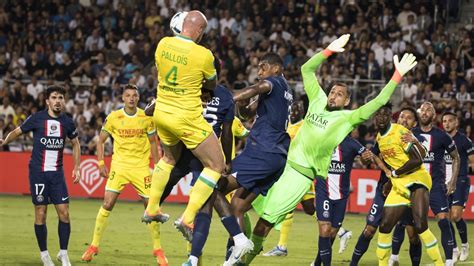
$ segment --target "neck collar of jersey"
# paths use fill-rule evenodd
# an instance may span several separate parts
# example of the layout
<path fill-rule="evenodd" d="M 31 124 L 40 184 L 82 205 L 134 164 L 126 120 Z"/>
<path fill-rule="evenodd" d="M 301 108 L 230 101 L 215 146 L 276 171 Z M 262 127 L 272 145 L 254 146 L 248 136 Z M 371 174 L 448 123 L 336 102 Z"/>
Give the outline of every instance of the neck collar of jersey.
<path fill-rule="evenodd" d="M 388 128 L 386 132 L 382 134 L 380 134 L 382 138 L 383 137 L 385 136 L 391 131 L 392 125 L 392 123 L 390 123 Z"/>
<path fill-rule="evenodd" d="M 191 42 L 195 42 L 190 38 L 182 35 L 176 35 L 176 37 L 181 39 L 185 41 Z"/>
<path fill-rule="evenodd" d="M 135 117 L 137 115 L 138 111 L 138 108 L 136 111 L 133 115 L 128 114 L 125 110 L 125 108 L 122 108 L 122 110 L 125 116 L 130 117 Z"/>

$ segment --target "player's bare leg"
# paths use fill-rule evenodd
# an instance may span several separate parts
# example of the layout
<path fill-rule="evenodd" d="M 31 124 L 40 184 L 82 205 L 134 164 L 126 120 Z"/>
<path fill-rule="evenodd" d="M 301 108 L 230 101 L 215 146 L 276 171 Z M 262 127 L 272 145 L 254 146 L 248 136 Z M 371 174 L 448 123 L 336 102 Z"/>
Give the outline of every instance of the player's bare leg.
<path fill-rule="evenodd" d="M 67 266 L 71 265 L 69 260 L 67 251 L 70 234 L 71 231 L 69 213 L 69 204 L 56 204 L 55 207 L 59 219 L 58 224 L 58 230 L 60 246 L 60 250 L 57 256 L 58 261 L 60 261 L 63 266 Z"/>
<path fill-rule="evenodd" d="M 241 230 L 243 231 L 245 230 L 245 226 L 244 215 L 246 212 L 250 210 L 252 202 L 256 199 L 257 195 L 253 193 L 246 190 L 246 189 L 242 187 L 238 189 L 237 189 L 233 197 L 232 196 L 231 207 L 232 211 L 235 216 L 236 216 L 240 226 Z"/>
<path fill-rule="evenodd" d="M 435 265 L 444 265 L 440 253 L 436 238 L 433 234 L 428 227 L 428 216 L 427 218 L 429 207 L 429 191 L 425 188 L 418 188 L 412 192 L 410 197 L 412 214 L 413 214 L 414 226 L 415 231 L 419 236 L 426 249 L 429 256 L 435 263 Z"/>
<path fill-rule="evenodd" d="M 224 169 L 224 159 L 221 146 L 215 134 L 211 134 L 191 152 L 203 163 L 204 168 L 196 182 L 190 194 L 188 204 L 181 218 L 175 221 L 174 225 L 183 235 L 188 241 L 192 242 L 192 236 L 193 224 L 195 216 L 211 195 Z"/>
<path fill-rule="evenodd" d="M 152 182 L 148 204 L 143 217 L 142 218 L 142 222 L 149 223 L 153 221 L 164 223 L 169 219 L 169 215 L 161 213 L 160 206 L 160 201 L 167 184 L 170 178 L 170 174 L 174 166 L 179 159 L 183 148 L 183 143 L 179 141 L 176 145 L 170 146 L 162 144 L 164 154 L 155 167 L 152 177 Z"/>

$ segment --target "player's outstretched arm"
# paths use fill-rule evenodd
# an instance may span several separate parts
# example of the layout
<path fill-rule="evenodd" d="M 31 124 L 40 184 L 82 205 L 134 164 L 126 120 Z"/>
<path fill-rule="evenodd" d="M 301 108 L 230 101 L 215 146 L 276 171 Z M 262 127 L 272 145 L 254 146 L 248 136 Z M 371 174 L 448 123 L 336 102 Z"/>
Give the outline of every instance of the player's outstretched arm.
<path fill-rule="evenodd" d="M 232 154 L 233 138 L 234 138 L 232 130 L 232 125 L 233 121 L 225 121 L 222 126 L 221 141 L 221 143 L 225 159 L 226 169 L 225 169 L 227 173 L 225 174 L 230 174 L 231 168 Z"/>
<path fill-rule="evenodd" d="M 78 137 L 74 137 L 76 138 L 71 139 L 72 144 L 72 148 L 73 158 L 74 167 L 73 171 L 72 176 L 74 180 L 74 184 L 77 184 L 79 181 L 81 177 L 80 162 L 81 153 L 80 144 Z"/>
<path fill-rule="evenodd" d="M 456 188 L 457 180 L 459 172 L 460 164 L 460 157 L 458 152 L 457 149 L 456 149 L 449 153 L 453 161 L 452 164 L 452 177 L 450 181 L 447 186 L 447 194 L 450 195 L 454 192 Z"/>
<path fill-rule="evenodd" d="M 144 110 L 146 116 L 153 116 L 156 102 L 156 99 L 154 99 L 149 103 L 147 104 Z"/>
<path fill-rule="evenodd" d="M 110 135 L 107 131 L 103 130 L 102 129 L 99 135 L 99 139 L 97 143 L 97 156 L 100 174 L 103 178 L 108 178 L 108 170 L 105 164 L 104 159 L 104 144 L 107 140 Z"/>
<path fill-rule="evenodd" d="M 327 98 L 326 95 L 320 86 L 316 77 L 315 73 L 318 68 L 328 57 L 334 53 L 340 52 L 344 52 L 344 47 L 347 43 L 350 37 L 349 33 L 340 37 L 336 40 L 331 43 L 326 49 L 320 52 L 315 55 L 304 64 L 302 65 L 301 70 L 304 88 L 308 96 L 309 101 L 316 100 L 322 100 L 326 101 Z"/>
<path fill-rule="evenodd" d="M 394 55 L 393 59 L 395 66 L 395 71 L 390 81 L 381 91 L 377 96 L 377 97 L 362 106 L 354 111 L 350 116 L 350 120 L 353 125 L 359 124 L 367 120 L 380 108 L 388 102 L 391 96 L 404 75 L 416 66 L 417 63 L 416 58 L 413 54 L 405 53 L 401 60 L 398 59 L 398 55 Z"/>
<path fill-rule="evenodd" d="M 22 134 L 22 131 L 20 127 L 17 127 L 16 129 L 12 131 L 7 135 L 5 139 L 0 139 L 0 146 L 4 146 L 9 144 L 9 143 L 13 141 L 19 136 Z"/>
<path fill-rule="evenodd" d="M 158 147 L 157 137 L 156 133 L 152 133 L 154 134 L 149 134 L 148 137 L 150 144 L 150 150 L 151 152 L 154 165 L 156 165 L 160 159 Z"/>

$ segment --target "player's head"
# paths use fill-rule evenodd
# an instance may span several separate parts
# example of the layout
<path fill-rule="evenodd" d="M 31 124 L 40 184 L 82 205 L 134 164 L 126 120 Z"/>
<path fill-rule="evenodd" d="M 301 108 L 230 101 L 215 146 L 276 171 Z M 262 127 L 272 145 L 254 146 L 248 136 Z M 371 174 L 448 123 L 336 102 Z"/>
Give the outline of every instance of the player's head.
<path fill-rule="evenodd" d="M 304 114 L 304 110 L 303 103 L 302 101 L 294 101 L 292 105 L 291 106 L 291 110 L 290 117 L 291 123 L 295 123 L 302 119 Z"/>
<path fill-rule="evenodd" d="M 51 85 L 53 86 L 49 86 L 46 90 L 46 103 L 48 107 L 48 109 L 54 113 L 55 114 L 60 114 L 65 104 L 65 98 L 64 100 L 65 93 L 65 89 L 62 87 L 55 85 Z"/>
<path fill-rule="evenodd" d="M 328 95 L 327 104 L 327 110 L 329 111 L 340 110 L 349 105 L 351 97 L 351 92 L 346 84 L 339 82 L 337 82 L 333 84 L 332 85 Z"/>
<path fill-rule="evenodd" d="M 392 106 L 390 102 L 389 102 L 383 106 L 375 113 L 374 120 L 376 128 L 380 131 L 385 131 L 389 126 L 391 122 L 392 112 Z"/>
<path fill-rule="evenodd" d="M 397 122 L 397 123 L 407 128 L 408 129 L 410 129 L 414 127 L 418 124 L 418 115 L 416 111 L 413 107 L 405 107 L 401 109 Z"/>
<path fill-rule="evenodd" d="M 194 42 L 199 43 L 203 36 L 208 23 L 206 18 L 204 14 L 197 10 L 193 10 L 188 12 L 188 13 L 184 19 L 183 25 L 183 29 L 181 33 L 181 35 L 191 38 Z"/>
<path fill-rule="evenodd" d="M 419 112 L 420 120 L 420 124 L 423 126 L 427 126 L 432 124 L 436 116 L 436 112 L 434 106 L 431 102 L 424 102 L 420 107 L 418 111 Z"/>
<path fill-rule="evenodd" d="M 139 98 L 139 96 L 138 87 L 132 84 L 128 84 L 123 88 L 122 99 L 126 107 L 131 108 L 136 108 L 138 104 Z"/>
<path fill-rule="evenodd" d="M 451 112 L 448 111 L 448 112 L 443 113 L 442 117 L 442 121 L 443 127 L 447 133 L 451 134 L 451 133 L 457 129 L 459 124 L 457 115 L 455 113 Z"/>
<path fill-rule="evenodd" d="M 267 78 L 271 76 L 281 75 L 283 72 L 283 61 L 279 55 L 277 53 L 269 52 L 264 55 L 260 60 L 258 66 L 258 75 L 259 79 L 263 79 Z"/>

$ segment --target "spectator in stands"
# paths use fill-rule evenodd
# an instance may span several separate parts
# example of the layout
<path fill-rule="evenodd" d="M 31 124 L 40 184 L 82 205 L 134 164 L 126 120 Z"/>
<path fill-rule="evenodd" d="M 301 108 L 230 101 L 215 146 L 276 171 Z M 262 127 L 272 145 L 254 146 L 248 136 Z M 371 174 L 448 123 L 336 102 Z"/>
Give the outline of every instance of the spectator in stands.
<path fill-rule="evenodd" d="M 403 99 L 404 100 L 408 102 L 412 105 L 415 105 L 415 102 L 418 91 L 418 89 L 417 85 L 413 83 L 414 78 L 412 74 L 408 74 L 403 82 L 401 86 L 401 90 Z"/>
<path fill-rule="evenodd" d="M 459 102 L 462 107 L 466 102 L 470 102 L 471 100 L 471 96 L 469 92 L 468 94 L 466 87 L 466 83 L 462 83 L 459 87 L 459 89 L 457 93 L 456 94 L 456 98 Z"/>
<path fill-rule="evenodd" d="M 11 104 L 10 105 L 10 101 L 9 97 L 4 97 L 3 100 L 2 105 L 0 105 L 0 116 L 4 118 L 8 118 L 11 114 L 12 118 L 15 114 L 15 111 Z"/>
<path fill-rule="evenodd" d="M 93 30 L 91 35 L 86 39 L 85 48 L 86 51 L 102 50 L 103 49 L 105 44 L 104 42 L 104 38 L 101 36 L 100 35 L 100 30 L 101 29 L 97 28 Z"/>
<path fill-rule="evenodd" d="M 445 74 L 442 73 L 442 65 L 435 65 L 435 70 L 434 74 L 431 75 L 429 79 L 429 83 L 432 84 L 433 88 L 434 89 L 432 90 L 437 92 L 441 90 L 444 84 L 447 79 Z"/>
<path fill-rule="evenodd" d="M 33 98 L 35 101 L 38 97 L 38 94 L 44 91 L 44 86 L 38 82 L 36 75 L 31 78 L 31 82 L 32 83 L 28 84 L 27 89 L 28 94 L 30 94 Z"/>

